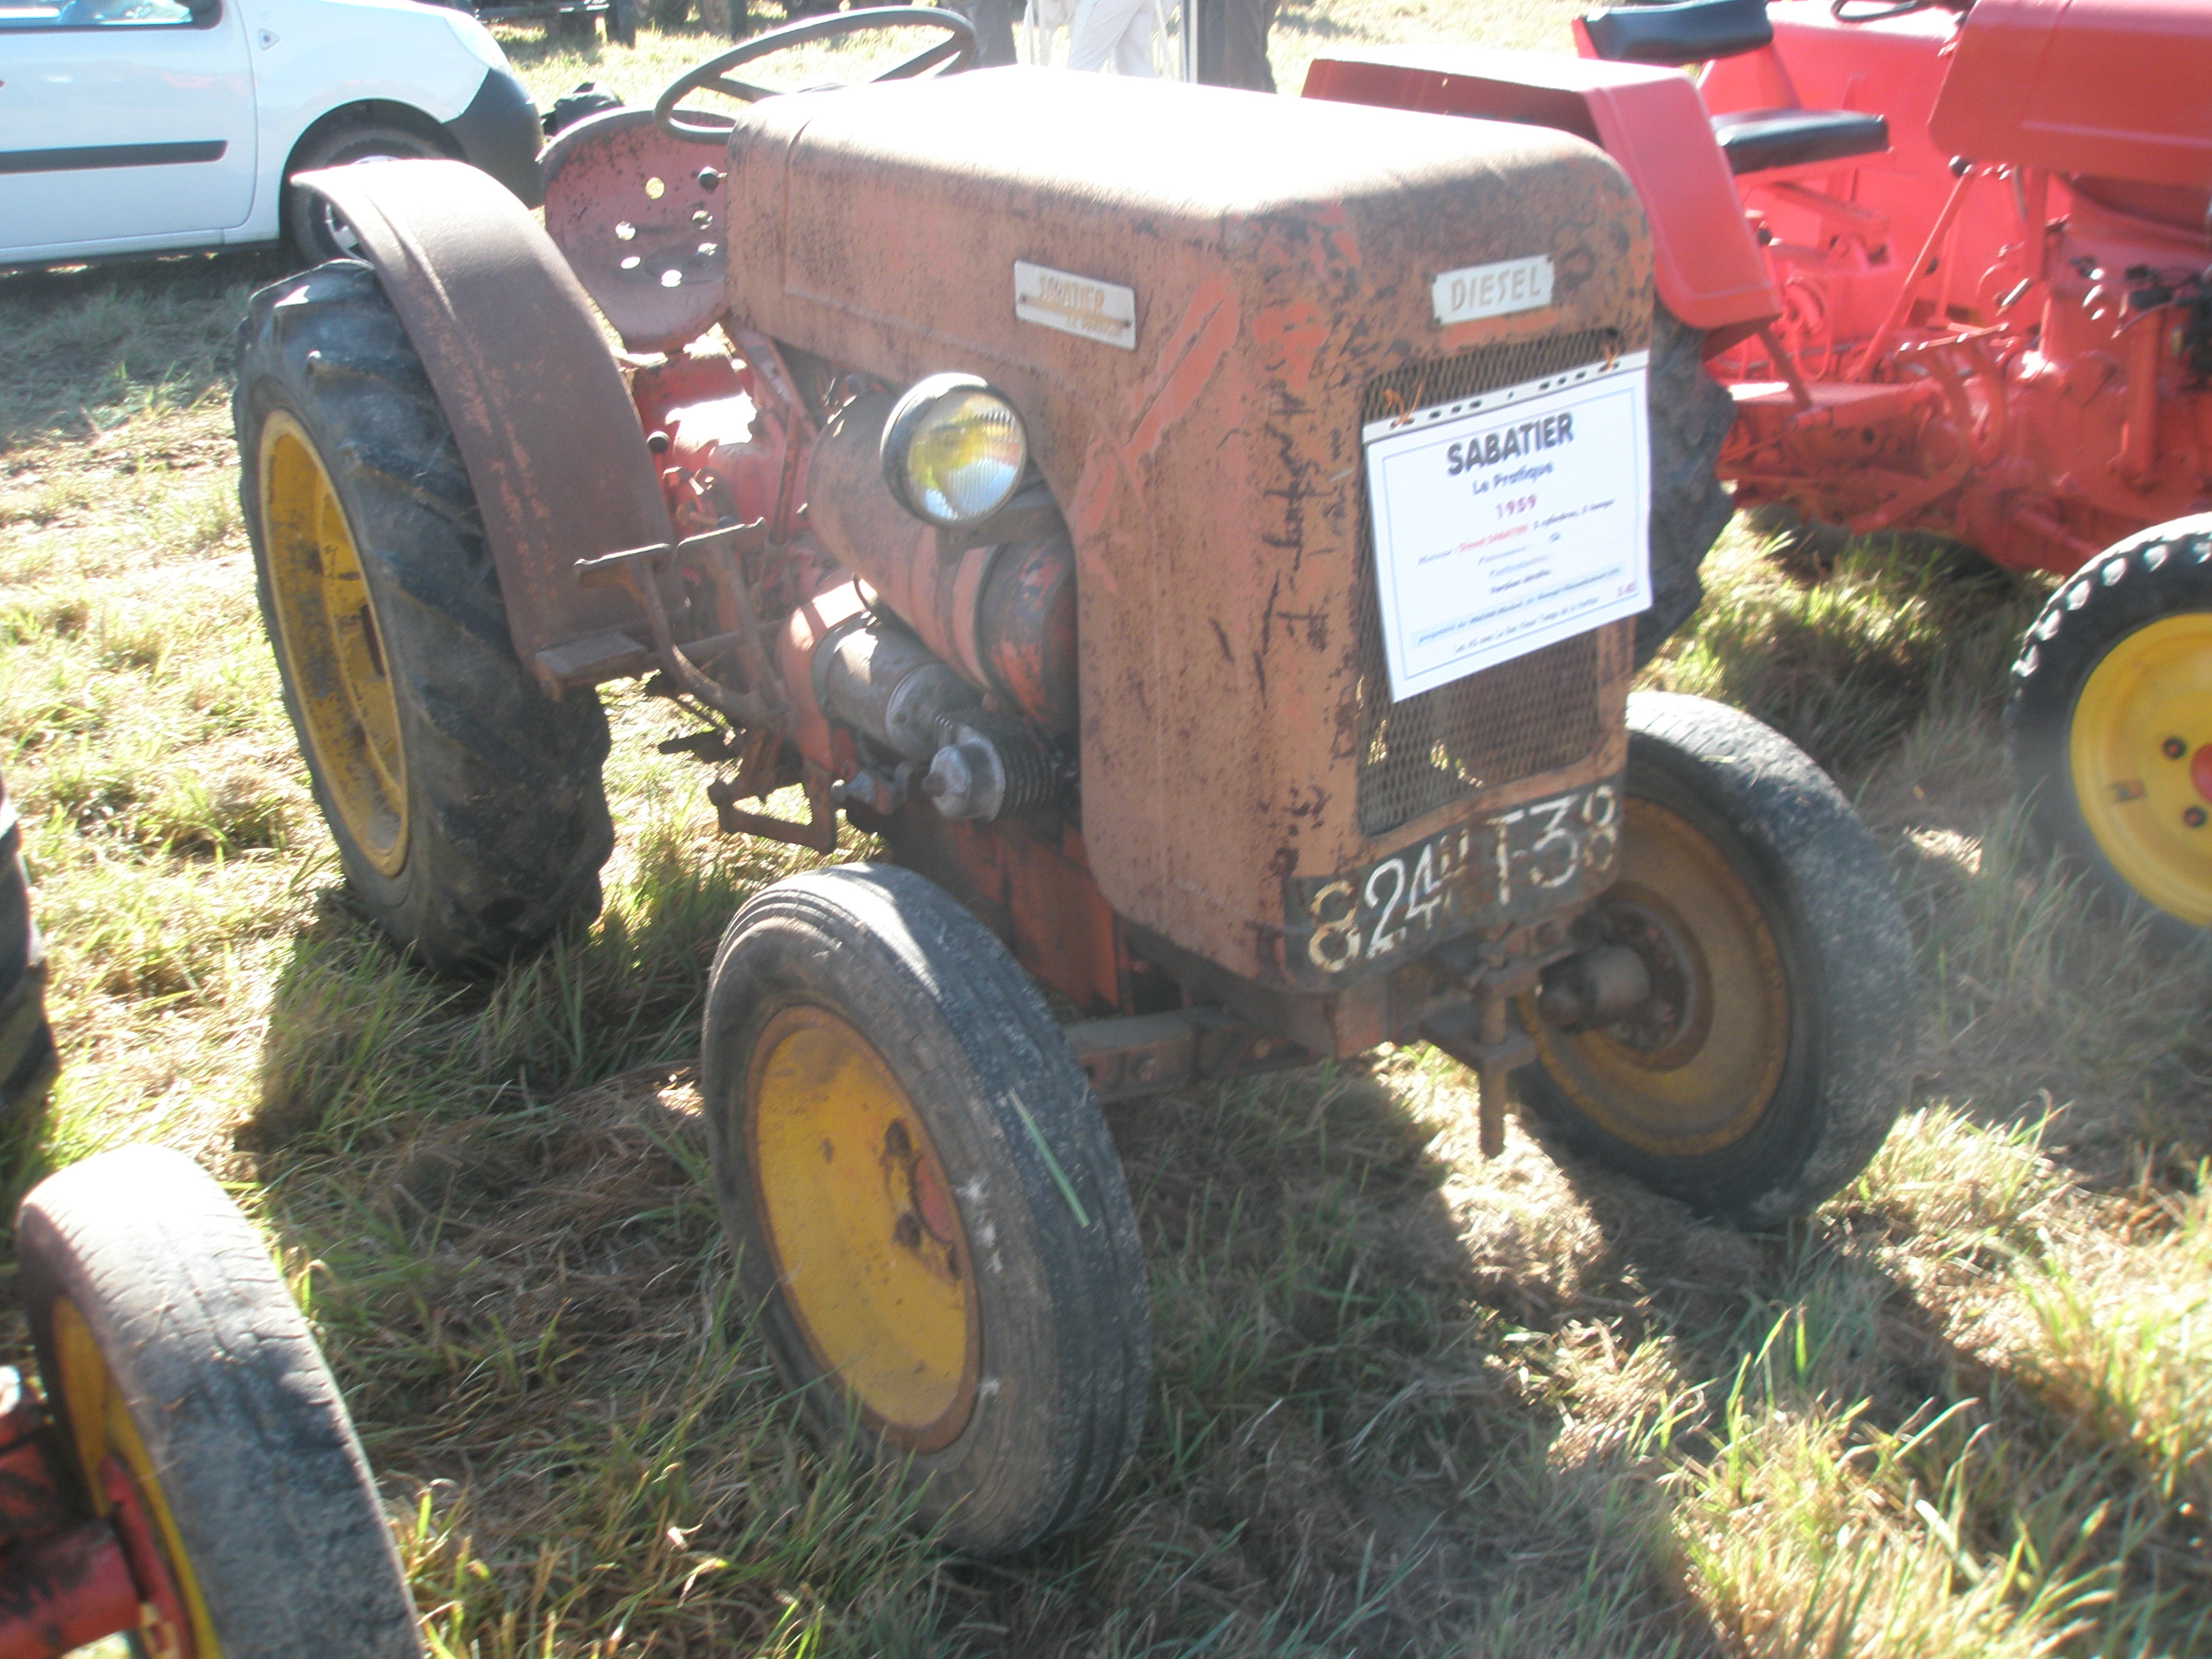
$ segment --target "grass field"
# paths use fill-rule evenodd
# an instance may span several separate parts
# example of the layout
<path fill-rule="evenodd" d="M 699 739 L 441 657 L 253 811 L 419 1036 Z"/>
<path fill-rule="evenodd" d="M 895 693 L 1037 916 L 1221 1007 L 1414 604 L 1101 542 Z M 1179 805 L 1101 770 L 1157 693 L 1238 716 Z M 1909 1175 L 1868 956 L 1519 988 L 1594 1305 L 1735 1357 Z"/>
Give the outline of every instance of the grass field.
<path fill-rule="evenodd" d="M 1479 1158 L 1468 1077 L 1425 1049 L 1170 1097 L 1112 1114 L 1146 1243 L 1155 1307 L 1156 1382 L 1139 1463 L 1090 1523 L 1014 1561 L 951 1561 L 901 1532 L 896 1504 L 811 1451 L 730 1308 L 694 1111 L 698 997 L 721 924 L 791 857 L 715 836 L 696 769 L 653 752 L 667 717 L 618 693 L 608 781 L 620 837 L 595 930 L 492 986 L 456 989 L 402 969 L 350 910 L 278 703 L 238 513 L 227 405 L 229 337 L 248 292 L 288 269 L 267 253 L 0 278 L 0 764 L 21 808 L 68 1068 L 50 1114 L 7 1146 L 7 1192 L 100 1146 L 147 1137 L 184 1148 L 225 1179 L 267 1231 L 325 1340 L 386 1490 L 434 1650 L 500 1659 L 720 1655 L 2121 1656 L 2212 1650 L 2212 1035 L 2205 957 L 2160 955 L 2026 847 L 2008 799 L 1996 725 L 2004 666 L 2040 592 L 1920 549 L 1860 545 L 1815 581 L 1733 529 L 1712 560 L 1707 605 L 1651 678 L 1753 708 L 1832 768 L 1889 856 L 1916 939 L 1921 1018 L 1912 1105 L 1865 1177 L 1786 1236 L 1740 1236 L 1589 1171 L 1558 1168 L 1516 1128 L 1500 1160 Z M 1284 83 L 1329 41 L 1467 34 L 1559 48 L 1568 7 L 1292 3 L 1277 34 Z M 508 43 L 539 100 L 592 76 L 639 100 L 712 40 L 644 34 L 635 52 L 555 46 L 521 33 Z"/>

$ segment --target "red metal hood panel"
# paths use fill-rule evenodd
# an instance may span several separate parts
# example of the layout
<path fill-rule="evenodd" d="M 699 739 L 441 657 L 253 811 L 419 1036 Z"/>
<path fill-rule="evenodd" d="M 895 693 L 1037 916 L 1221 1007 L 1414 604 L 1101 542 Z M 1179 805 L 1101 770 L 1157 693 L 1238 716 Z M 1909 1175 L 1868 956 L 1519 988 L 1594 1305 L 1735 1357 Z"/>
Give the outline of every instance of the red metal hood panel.
<path fill-rule="evenodd" d="M 729 283 L 736 314 L 775 337 L 897 381 L 948 368 L 981 374 L 1013 398 L 1074 536 L 1079 558 L 1084 834 L 1097 880 L 1118 911 L 1184 947 L 1250 975 L 1278 976 L 1285 879 L 1347 868 L 1375 854 L 1353 822 L 1356 714 L 1362 672 L 1352 609 L 1363 568 L 1358 400 L 1376 375 L 1495 343 L 1604 329 L 1623 350 L 1645 344 L 1652 297 L 1644 220 L 1620 171 L 1591 144 L 1542 129 L 1142 81 L 1014 69 L 780 98 L 748 111 L 730 144 Z M 1133 344 L 1072 335 L 1015 316 L 1017 260 L 1127 291 L 1133 303 Z M 1548 253 L 1559 276 L 1551 307 L 1440 328 L 1431 286 L 1443 272 Z M 1395 840 L 1434 830 L 1435 813 Z"/>
<path fill-rule="evenodd" d="M 1950 152 L 1978 160 L 2046 167 L 2059 172 L 2200 189 L 2212 187 L 2212 6 L 2204 0 L 1979 0 L 1963 21 L 1952 67 L 1930 122 L 1931 136 Z"/>

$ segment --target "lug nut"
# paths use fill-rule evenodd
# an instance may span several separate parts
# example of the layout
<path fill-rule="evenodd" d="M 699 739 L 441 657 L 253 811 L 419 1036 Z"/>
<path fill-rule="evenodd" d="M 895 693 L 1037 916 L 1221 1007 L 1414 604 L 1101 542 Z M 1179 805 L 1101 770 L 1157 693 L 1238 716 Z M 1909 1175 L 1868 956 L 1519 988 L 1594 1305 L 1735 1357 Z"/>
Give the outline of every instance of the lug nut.
<path fill-rule="evenodd" d="M 2203 808 L 2193 805 L 2185 809 L 2182 814 L 2183 821 L 2186 826 L 2193 830 L 2203 827 L 2207 821 L 2207 813 Z"/>
<path fill-rule="evenodd" d="M 2162 754 L 2169 760 L 2178 760 L 2183 757 L 2187 751 L 2187 745 L 2180 737 L 2168 737 L 2160 745 Z"/>

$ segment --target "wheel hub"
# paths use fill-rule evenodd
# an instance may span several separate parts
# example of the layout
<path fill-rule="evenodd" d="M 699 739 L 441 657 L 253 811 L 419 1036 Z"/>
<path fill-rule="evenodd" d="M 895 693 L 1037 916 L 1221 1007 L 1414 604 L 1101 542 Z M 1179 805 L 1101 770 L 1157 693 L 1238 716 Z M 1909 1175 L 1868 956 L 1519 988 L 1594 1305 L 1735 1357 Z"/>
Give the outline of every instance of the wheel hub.
<path fill-rule="evenodd" d="M 1604 947 L 1633 951 L 1650 983 L 1649 998 L 1600 1027 L 1561 1030 L 1534 1018 L 1532 1030 L 1548 1073 L 1580 1110 L 1620 1141 L 1662 1156 L 1695 1157 L 1740 1141 L 1758 1123 L 1780 1084 L 1790 1048 L 1791 1011 L 1778 948 L 1754 892 L 1720 847 L 1680 814 L 1655 802 L 1631 798 L 1626 817 L 1622 879 L 1603 896 L 1593 918 Z"/>
<path fill-rule="evenodd" d="M 973 1411 L 980 1361 L 978 1300 L 968 1238 L 942 1161 L 913 1103 L 877 1049 L 845 1020 L 823 1008 L 799 1004 L 773 1015 L 755 1047 L 748 1088 L 750 1151 L 756 1195 L 784 1302 L 823 1375 L 832 1378 L 877 1432 L 905 1450 L 933 1451 L 956 1438 Z"/>
<path fill-rule="evenodd" d="M 2083 823 L 2114 870 L 2143 900 L 2195 926 L 2212 926 L 2212 744 L 2203 735 L 2212 730 L 2212 613 L 2186 612 L 2160 619 L 2122 637 L 2108 650 L 2085 681 L 2075 703 L 2069 736 L 2069 765 Z"/>
<path fill-rule="evenodd" d="M 1600 909 L 1596 921 L 1607 941 L 1632 951 L 1644 964 L 1650 994 L 1634 1011 L 1604 1028 L 1607 1035 L 1626 1050 L 1633 1062 L 1662 1071 L 1680 1064 L 1696 1050 L 1709 1028 L 1711 1016 L 1707 971 L 1694 937 L 1660 903 L 1643 902 L 1617 891 Z"/>

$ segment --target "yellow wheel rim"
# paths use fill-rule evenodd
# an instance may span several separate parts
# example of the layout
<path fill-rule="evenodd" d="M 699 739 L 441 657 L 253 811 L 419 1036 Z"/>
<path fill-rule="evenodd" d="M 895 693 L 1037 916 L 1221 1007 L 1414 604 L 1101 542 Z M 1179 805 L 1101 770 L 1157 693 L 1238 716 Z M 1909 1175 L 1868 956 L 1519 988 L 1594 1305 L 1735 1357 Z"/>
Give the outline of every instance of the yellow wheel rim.
<path fill-rule="evenodd" d="M 100 1472 L 107 1456 L 114 1455 L 127 1471 L 159 1540 L 163 1562 L 174 1583 L 191 1626 L 192 1659 L 220 1659 L 222 1651 L 154 1466 L 128 1408 L 128 1403 L 108 1368 L 87 1323 L 71 1302 L 58 1299 L 52 1309 L 56 1376 L 44 1378 L 47 1389 L 58 1395 L 70 1431 L 72 1449 L 96 1511 L 105 1516 L 110 1505 L 101 1490 Z"/>
<path fill-rule="evenodd" d="M 394 876 L 404 864 L 408 806 L 397 708 L 380 629 L 349 527 L 320 457 L 295 418 L 281 410 L 271 415 L 262 429 L 258 461 L 259 512 L 280 653 L 318 772 L 349 836 L 378 872 Z"/>
<path fill-rule="evenodd" d="M 2148 902 L 2197 927 L 2212 926 L 2212 613 L 2191 612 L 2166 617 L 2124 636 L 2108 651 L 2089 676 L 2076 702 L 2069 736 L 2069 762 L 2075 799 L 2089 833 L 2118 873 Z"/>
<path fill-rule="evenodd" d="M 1527 1005 L 1523 1012 L 1547 1073 L 1579 1110 L 1618 1139 L 1657 1156 L 1695 1157 L 1723 1149 L 1749 1133 L 1775 1097 L 1789 1057 L 1792 1012 L 1778 947 L 1755 896 L 1717 846 L 1676 811 L 1647 800 L 1632 798 L 1627 806 L 1621 878 L 1601 902 L 1599 915 L 1612 938 L 1643 956 L 1655 988 L 1648 1012 L 1620 1024 L 1572 1034 L 1548 1028 Z"/>
<path fill-rule="evenodd" d="M 939 1154 L 911 1101 L 876 1049 L 846 1021 L 819 1007 L 787 1007 L 771 1018 L 754 1051 L 746 1094 L 757 1213 L 763 1217 L 778 1284 L 819 1370 L 835 1378 L 872 1429 L 904 1449 L 928 1452 L 948 1443 L 964 1428 L 974 1403 L 981 1349 L 975 1279 L 964 1231 Z"/>

